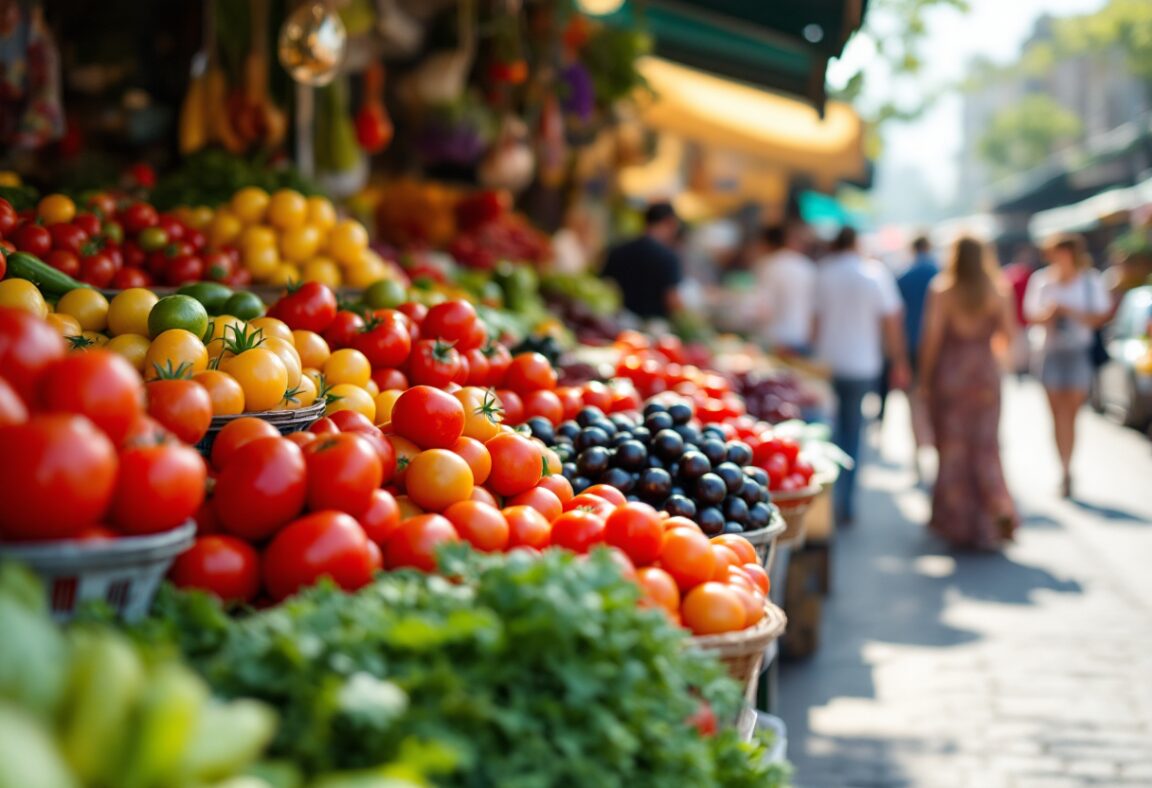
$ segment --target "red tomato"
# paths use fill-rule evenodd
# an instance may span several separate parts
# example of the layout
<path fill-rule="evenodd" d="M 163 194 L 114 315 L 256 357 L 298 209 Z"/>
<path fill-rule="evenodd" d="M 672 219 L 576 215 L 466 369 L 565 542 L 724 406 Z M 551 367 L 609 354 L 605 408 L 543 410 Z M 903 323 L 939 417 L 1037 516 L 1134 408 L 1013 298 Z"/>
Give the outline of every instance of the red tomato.
<path fill-rule="evenodd" d="M 355 337 L 365 324 L 364 320 L 355 312 L 340 310 L 334 317 L 322 334 L 329 347 L 333 350 L 351 347 Z"/>
<path fill-rule="evenodd" d="M 436 550 L 440 545 L 459 541 L 460 537 L 452 523 L 444 516 L 436 514 L 425 514 L 416 516 L 401 523 L 400 527 L 387 544 L 384 551 L 385 565 L 390 569 L 412 567 L 429 572 L 435 571 L 436 565 Z"/>
<path fill-rule="evenodd" d="M 27 404 L 35 402 L 39 380 L 46 368 L 65 355 L 65 343 L 61 336 L 46 322 L 29 313 L 19 310 L 0 307 L 0 378 L 5 378 Z"/>
<path fill-rule="evenodd" d="M 362 436 L 354 432 L 343 433 L 319 439 L 307 446 L 304 452 L 307 469 L 307 506 L 311 511 L 334 510 L 358 515 L 370 505 L 373 492 L 380 487 L 383 474 L 380 457 L 370 443 Z"/>
<path fill-rule="evenodd" d="M 0 537 L 16 540 L 43 540 L 67 538 L 83 528 L 101 522 L 115 489 L 117 466 L 115 448 L 105 435 L 84 417 L 70 414 L 37 414 L 24 423 L 0 428 L 0 456 L 7 458 L 0 479 Z"/>
<path fill-rule="evenodd" d="M 715 735 L 718 729 L 718 725 L 716 716 L 710 704 L 706 701 L 701 699 L 698 703 L 696 711 L 687 719 L 687 723 L 691 726 L 696 728 L 697 732 L 703 737 L 709 737 Z"/>
<path fill-rule="evenodd" d="M 192 518 L 204 500 L 206 472 L 205 462 L 194 449 L 174 443 L 134 447 L 121 451 L 118 477 L 109 515 L 110 521 L 128 534 L 148 534 L 172 529 Z"/>
<path fill-rule="evenodd" d="M 658 513 L 653 507 L 641 502 L 631 502 L 617 508 L 607 518 L 605 524 L 605 542 L 619 548 L 638 566 L 643 566 L 653 563 L 660 555 L 663 544 L 664 528 Z"/>
<path fill-rule="evenodd" d="M 26 406 L 14 389 L 6 380 L 0 377 L 0 427 L 23 423 L 28 419 L 28 411 Z"/>
<path fill-rule="evenodd" d="M 16 227 L 18 220 L 18 216 L 12 204 L 0 197 L 0 236 L 8 236 Z"/>
<path fill-rule="evenodd" d="M 563 476 L 559 474 L 552 474 L 547 476 L 543 476 L 540 481 L 538 486 L 549 490 L 557 496 L 562 505 L 567 503 L 574 495 L 571 483 Z"/>
<path fill-rule="evenodd" d="M 142 410 L 144 395 L 144 388 L 139 374 L 123 357 L 113 352 L 98 349 L 83 353 L 72 354 L 58 361 L 46 370 L 39 383 L 41 408 L 46 411 L 77 413 L 86 416 L 106 433 L 114 444 L 119 445 Z"/>
<path fill-rule="evenodd" d="M 280 433 L 277 429 L 267 422 L 255 417 L 241 417 L 230 421 L 217 433 L 212 445 L 211 462 L 214 468 L 220 471 L 237 450 L 249 442 L 262 438 L 279 437 Z"/>
<path fill-rule="evenodd" d="M 624 506 L 627 502 L 625 495 L 617 488 L 607 484 L 597 484 L 589 487 L 583 491 L 582 495 L 594 495 L 607 501 L 615 507 L 619 507 Z"/>
<path fill-rule="evenodd" d="M 528 506 L 542 513 L 550 523 L 563 513 L 563 505 L 555 493 L 544 487 L 538 486 L 510 498 L 506 502 L 506 506 Z"/>
<path fill-rule="evenodd" d="M 172 286 L 178 286 L 190 282 L 198 281 L 204 278 L 204 260 L 198 255 L 179 255 L 169 260 L 165 268 L 164 279 L 165 284 Z"/>
<path fill-rule="evenodd" d="M 221 251 L 207 253 L 203 258 L 205 278 L 213 281 L 226 282 L 235 272 L 235 264 L 229 255 Z"/>
<path fill-rule="evenodd" d="M 335 412 L 327 418 L 335 427 L 335 432 L 353 431 L 360 432 L 373 432 L 378 431 L 373 422 L 360 412 L 351 410 L 342 410 Z"/>
<path fill-rule="evenodd" d="M 400 510 L 395 498 L 391 493 L 382 489 L 372 490 L 368 506 L 356 517 L 369 539 L 383 549 L 386 544 L 399 527 L 400 523 Z"/>
<path fill-rule="evenodd" d="M 270 309 L 270 315 L 284 321 L 292 330 L 306 330 L 322 334 L 331 326 L 338 310 L 337 299 L 331 289 L 319 282 L 306 282 L 288 287 L 288 292 Z"/>
<path fill-rule="evenodd" d="M 467 362 L 468 374 L 466 385 L 475 386 L 487 386 L 490 373 L 490 363 L 482 348 L 474 347 L 463 353 L 463 358 Z"/>
<path fill-rule="evenodd" d="M 610 412 L 613 398 L 611 390 L 604 383 L 597 381 L 590 381 L 584 385 L 582 391 L 582 400 L 584 405 L 594 407 L 606 413 Z"/>
<path fill-rule="evenodd" d="M 391 418 L 392 428 L 395 433 L 412 441 L 422 448 L 450 448 L 463 434 L 465 418 L 464 408 L 460 400 L 450 394 L 428 385 L 416 385 L 401 394 L 394 404 Z"/>
<path fill-rule="evenodd" d="M 18 250 L 26 252 L 42 259 L 52 247 L 52 238 L 48 228 L 32 223 L 25 223 L 15 230 L 10 238 Z"/>
<path fill-rule="evenodd" d="M 433 339 L 422 339 L 414 344 L 407 362 L 407 375 L 412 384 L 424 384 L 443 388 L 459 374 L 461 361 L 459 352 L 452 345 Z"/>
<path fill-rule="evenodd" d="M 152 283 L 151 277 L 143 270 L 136 268 L 125 267 L 116 272 L 111 283 L 111 287 L 115 289 L 125 289 L 141 287 L 149 287 Z"/>
<path fill-rule="evenodd" d="M 577 553 L 587 553 L 591 547 L 604 541 L 605 533 L 605 522 L 603 518 L 589 511 L 579 509 L 566 512 L 552 522 L 551 545 L 565 548 Z"/>
<path fill-rule="evenodd" d="M 303 449 L 309 445 L 319 440 L 319 436 L 314 433 L 302 431 L 286 434 L 284 438 L 294 443 Z"/>
<path fill-rule="evenodd" d="M 73 223 L 57 223 L 49 227 L 48 231 L 51 237 L 51 244 L 53 249 L 72 252 L 79 255 L 92 234 Z"/>
<path fill-rule="evenodd" d="M 430 308 L 421 323 L 421 336 L 430 339 L 443 339 L 453 343 L 459 350 L 467 350 L 478 345 L 470 344 L 475 339 L 474 330 L 478 318 L 474 307 L 467 301 L 457 299 L 443 302 Z"/>
<path fill-rule="evenodd" d="M 486 486 L 499 495 L 508 496 L 516 495 L 536 486 L 541 478 L 543 470 L 543 455 L 539 444 L 523 436 L 512 433 L 502 433 L 487 441 L 485 445 L 492 459 L 492 470 L 486 482 Z"/>
<path fill-rule="evenodd" d="M 554 391 L 542 390 L 531 391 L 523 396 L 524 419 L 536 416 L 542 417 L 555 425 L 562 421 L 564 416 L 564 410 L 560 399 Z"/>
<path fill-rule="evenodd" d="M 763 595 L 768 596 L 770 589 L 770 578 L 764 567 L 760 563 L 744 563 L 740 568 L 744 573 L 760 591 Z"/>
<path fill-rule="evenodd" d="M 510 352 L 507 347 L 497 341 L 489 345 L 484 350 L 489 366 L 487 386 L 493 388 L 502 386 L 512 359 Z"/>
<path fill-rule="evenodd" d="M 111 256 L 103 251 L 99 251 L 81 258 L 80 280 L 98 288 L 104 288 L 109 286 L 117 270 L 116 266 Z"/>
<path fill-rule="evenodd" d="M 443 514 L 452 524 L 460 536 L 478 550 L 485 552 L 499 552 L 508 548 L 510 536 L 510 527 L 508 521 L 498 508 L 485 503 L 469 500 L 456 503 L 448 507 Z"/>
<path fill-rule="evenodd" d="M 341 432 L 337 423 L 330 417 L 324 417 L 315 421 L 308 427 L 308 431 L 318 435 L 337 434 Z M 352 413 L 363 416 L 357 412 L 348 410 L 342 410 L 333 414 L 334 416 L 341 413 Z"/>
<path fill-rule="evenodd" d="M 76 253 L 66 250 L 54 249 L 45 256 L 44 262 L 69 276 L 75 277 L 79 276 L 80 268 L 80 260 Z"/>
<path fill-rule="evenodd" d="M 397 369 L 391 369 L 383 368 L 373 370 L 372 379 L 381 391 L 390 390 L 404 390 L 410 387 L 407 378 L 404 373 Z"/>
<path fill-rule="evenodd" d="M 126 231 L 134 235 L 149 227 L 154 226 L 159 223 L 159 217 L 154 207 L 146 203 L 135 203 L 122 211 L 119 218 Z"/>
<path fill-rule="evenodd" d="M 529 392 L 543 389 L 552 390 L 556 388 L 557 382 L 557 375 L 556 371 L 546 357 L 538 353 L 522 353 L 514 357 L 504 377 L 503 385 L 519 394 L 523 395 Z"/>
<path fill-rule="evenodd" d="M 509 526 L 509 549 L 520 547 L 528 547 L 540 550 L 550 545 L 551 526 L 546 517 L 533 507 L 520 505 L 507 507 L 501 510 Z"/>
<path fill-rule="evenodd" d="M 556 394 L 561 402 L 562 410 L 562 420 L 567 420 L 574 419 L 579 411 L 583 406 L 583 402 L 581 389 L 574 387 L 561 387 L 556 390 Z"/>
<path fill-rule="evenodd" d="M 487 503 L 493 506 L 498 506 L 501 504 L 494 495 L 485 488 L 481 486 L 474 486 L 471 494 L 469 500 L 472 500 Z"/>
<path fill-rule="evenodd" d="M 307 492 L 307 478 L 306 463 L 301 449 L 293 443 L 278 436 L 251 440 L 234 451 L 219 472 L 214 492 L 214 504 L 221 526 L 232 534 L 254 541 L 265 539 L 299 514 L 305 503 Z"/>
<path fill-rule="evenodd" d="M 197 444 L 206 434 L 212 420 L 212 402 L 207 390 L 197 382 L 191 380 L 161 379 L 146 384 L 147 413 L 183 442 L 192 445 Z"/>
<path fill-rule="evenodd" d="M 412 321 L 415 326 L 419 326 L 421 324 L 428 312 L 428 307 L 417 302 L 410 301 L 400 304 L 396 309 L 404 314 Z"/>
<path fill-rule="evenodd" d="M 616 509 L 615 505 L 598 496 L 589 494 L 586 492 L 575 496 L 564 504 L 565 511 L 582 510 L 594 513 L 601 518 L 605 518 Z"/>
<path fill-rule="evenodd" d="M 627 383 L 620 385 L 615 385 L 611 388 L 612 400 L 610 411 L 613 413 L 628 411 L 640 411 L 642 404 L 642 400 L 635 387 Z"/>
<path fill-rule="evenodd" d="M 168 578 L 176 587 L 184 589 L 198 589 L 212 594 L 226 602 L 243 604 L 253 602 L 260 590 L 260 560 L 257 551 L 250 545 L 242 540 L 226 535 L 209 535 L 198 537 L 192 547 L 177 557 L 169 571 Z"/>
<path fill-rule="evenodd" d="M 515 426 L 523 423 L 526 417 L 523 401 L 519 395 L 509 390 L 496 390 L 496 396 L 500 403 L 503 413 L 502 423 Z"/>
<path fill-rule="evenodd" d="M 264 552 L 263 577 L 265 587 L 274 600 L 279 601 L 316 582 L 323 577 L 330 577 L 342 590 L 353 591 L 367 585 L 380 567 L 379 554 L 354 518 L 342 512 L 320 511 L 293 521 L 276 534 Z"/>
<path fill-rule="evenodd" d="M 382 317 L 378 316 L 372 317 L 360 331 L 353 337 L 352 346 L 366 356 L 374 368 L 400 366 L 407 360 L 412 348 L 411 338 L 402 317 L 394 312 L 389 316 Z"/>

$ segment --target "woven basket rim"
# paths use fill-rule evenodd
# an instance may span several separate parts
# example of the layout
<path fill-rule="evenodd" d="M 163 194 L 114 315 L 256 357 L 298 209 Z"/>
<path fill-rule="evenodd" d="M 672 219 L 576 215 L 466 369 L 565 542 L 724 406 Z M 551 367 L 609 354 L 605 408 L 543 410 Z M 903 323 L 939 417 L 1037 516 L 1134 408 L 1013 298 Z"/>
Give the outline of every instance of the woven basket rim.
<path fill-rule="evenodd" d="M 278 420 L 290 421 L 311 419 L 323 413 L 326 406 L 324 402 L 318 401 L 306 407 L 293 410 L 289 409 L 273 410 L 235 414 L 218 415 L 212 418 L 210 429 L 217 429 L 236 419 L 250 417 L 268 420 L 274 418 Z"/>
<path fill-rule="evenodd" d="M 778 507 L 773 506 L 773 515 L 768 526 L 763 528 L 750 531 L 746 531 L 740 535 L 744 536 L 748 541 L 754 545 L 762 544 L 768 542 L 784 533 L 787 528 L 787 524 L 783 517 L 780 513 Z"/>
<path fill-rule="evenodd" d="M 0 556 L 25 561 L 58 561 L 102 563 L 111 560 L 135 559 L 157 552 L 182 552 L 184 548 L 192 543 L 196 530 L 196 523 L 190 520 L 174 528 L 156 533 L 137 536 L 124 536 L 106 540 L 67 540 L 9 543 L 0 544 Z"/>
<path fill-rule="evenodd" d="M 787 622 L 786 615 L 782 609 L 770 602 L 765 603 L 765 615 L 755 627 L 748 629 L 711 635 L 694 636 L 689 639 L 690 646 L 697 650 L 703 650 L 723 656 L 733 656 L 753 654 L 763 650 L 770 642 L 778 637 L 784 632 Z"/>

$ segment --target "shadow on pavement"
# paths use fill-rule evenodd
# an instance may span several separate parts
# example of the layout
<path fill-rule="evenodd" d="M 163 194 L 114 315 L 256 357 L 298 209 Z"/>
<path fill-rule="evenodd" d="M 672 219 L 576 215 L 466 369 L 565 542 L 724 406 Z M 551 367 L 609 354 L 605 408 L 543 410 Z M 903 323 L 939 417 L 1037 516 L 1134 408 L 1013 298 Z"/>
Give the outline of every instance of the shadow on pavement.
<path fill-rule="evenodd" d="M 1152 522 L 1140 515 L 1108 505 L 1091 502 L 1074 497 L 1071 502 L 1080 509 L 1107 520 L 1111 524 L 1142 526 L 1151 526 Z"/>
<path fill-rule="evenodd" d="M 1033 593 L 1041 589 L 1067 593 L 1081 593 L 1080 584 L 1063 580 L 1042 569 L 1014 561 L 1007 553 L 955 553 L 926 531 L 922 524 L 907 519 L 890 490 L 861 488 L 857 511 L 863 515 L 851 529 L 840 529 L 834 544 L 832 594 L 824 600 L 821 647 L 810 659 L 781 666 L 779 713 L 788 725 L 789 757 L 796 767 L 796 784 L 805 788 L 864 785 L 893 787 L 912 783 L 902 772 L 896 750 L 905 755 L 928 743 L 864 735 L 842 736 L 811 732 L 809 712 L 826 706 L 836 698 L 876 698 L 873 668 L 877 644 L 942 648 L 958 646 L 980 639 L 978 633 L 949 624 L 942 618 L 947 596 L 958 594 L 974 599 L 1021 605 L 1033 604 Z M 1029 527 L 1056 528 L 1061 523 L 1043 515 L 1026 520 Z"/>

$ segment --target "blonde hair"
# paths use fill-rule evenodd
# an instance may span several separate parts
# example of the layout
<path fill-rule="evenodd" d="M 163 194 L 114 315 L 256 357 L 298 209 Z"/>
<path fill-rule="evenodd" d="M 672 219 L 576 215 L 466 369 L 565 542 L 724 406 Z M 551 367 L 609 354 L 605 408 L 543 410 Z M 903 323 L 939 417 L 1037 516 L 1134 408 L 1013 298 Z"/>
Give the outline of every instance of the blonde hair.
<path fill-rule="evenodd" d="M 963 310 L 969 312 L 980 312 L 987 304 L 991 296 L 1000 291 L 1000 276 L 990 255 L 982 243 L 970 237 L 962 237 L 956 241 L 945 265 L 942 275 L 943 284 L 956 293 L 957 301 Z"/>
<path fill-rule="evenodd" d="M 1087 243 L 1082 235 L 1071 233 L 1056 235 L 1049 239 L 1045 246 L 1045 255 L 1050 256 L 1053 251 L 1065 251 L 1071 256 L 1075 268 L 1081 271 L 1092 267 L 1092 260 L 1087 251 Z"/>

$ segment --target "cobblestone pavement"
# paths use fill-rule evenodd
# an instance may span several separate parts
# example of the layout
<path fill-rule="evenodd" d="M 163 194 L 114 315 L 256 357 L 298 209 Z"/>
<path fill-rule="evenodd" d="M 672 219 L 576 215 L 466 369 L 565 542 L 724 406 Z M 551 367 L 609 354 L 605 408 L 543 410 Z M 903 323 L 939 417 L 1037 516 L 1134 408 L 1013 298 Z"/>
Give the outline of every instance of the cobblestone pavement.
<path fill-rule="evenodd" d="M 802 788 L 858 788 L 887 786 L 1057 788 L 1068 786 L 1152 786 L 1152 443 L 1089 413 L 1082 415 L 1077 500 L 1063 502 L 1054 495 L 1058 478 L 1042 394 L 1033 384 L 1007 383 L 1003 432 L 1008 479 L 1026 520 L 1017 542 L 1001 555 L 954 553 L 923 531 L 930 503 L 908 469 L 909 443 L 906 410 L 896 396 L 883 429 L 871 433 L 872 456 L 862 475 L 861 519 L 835 541 L 832 595 L 826 601 L 820 651 L 808 660 L 783 666 L 780 711 L 788 726 L 789 754 Z"/>

